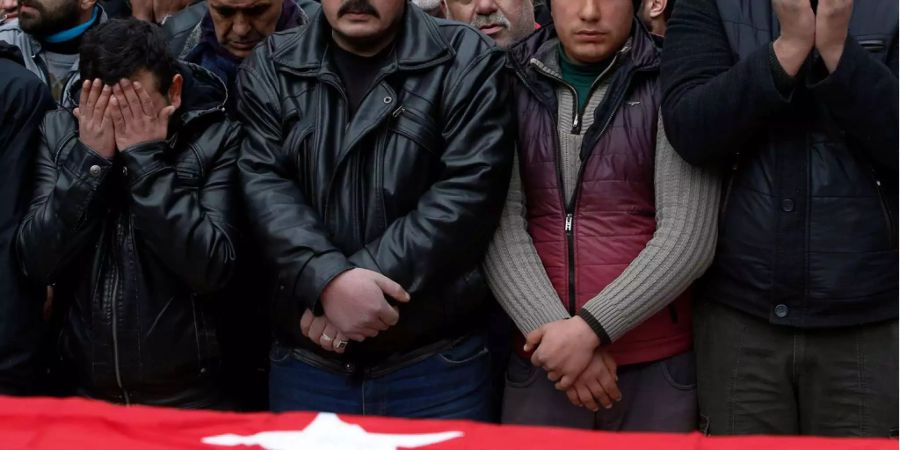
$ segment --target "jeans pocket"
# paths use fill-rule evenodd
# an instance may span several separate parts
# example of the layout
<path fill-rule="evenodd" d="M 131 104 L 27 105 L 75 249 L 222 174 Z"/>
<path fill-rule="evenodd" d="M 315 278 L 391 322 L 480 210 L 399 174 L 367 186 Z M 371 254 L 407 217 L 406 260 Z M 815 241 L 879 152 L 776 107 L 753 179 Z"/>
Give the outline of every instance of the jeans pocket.
<path fill-rule="evenodd" d="M 468 364 L 488 356 L 489 352 L 485 344 L 485 338 L 478 336 L 473 336 L 462 341 L 445 351 L 437 354 L 439 360 L 449 366 L 458 366 Z"/>
<path fill-rule="evenodd" d="M 518 389 L 523 389 L 532 386 L 538 379 L 542 371 L 538 368 L 534 366 L 529 362 L 516 355 L 512 355 L 505 376 L 505 384 L 507 388 Z"/>
<path fill-rule="evenodd" d="M 689 352 L 682 354 L 667 358 L 659 362 L 659 366 L 664 378 L 670 386 L 678 390 L 687 391 L 697 389 L 697 381 L 695 356 L 693 352 Z"/>
<path fill-rule="evenodd" d="M 270 362 L 276 364 L 284 363 L 291 355 L 291 349 L 285 346 L 278 344 L 273 344 L 270 351 L 269 356 Z"/>

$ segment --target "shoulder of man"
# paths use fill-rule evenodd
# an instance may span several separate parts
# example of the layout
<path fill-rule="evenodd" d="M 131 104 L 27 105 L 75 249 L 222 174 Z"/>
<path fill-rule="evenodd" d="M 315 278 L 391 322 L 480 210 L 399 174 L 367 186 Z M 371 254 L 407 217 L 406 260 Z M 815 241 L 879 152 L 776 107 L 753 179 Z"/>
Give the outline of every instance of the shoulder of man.
<path fill-rule="evenodd" d="M 489 53 L 494 53 L 501 54 L 504 52 L 496 46 L 493 40 L 481 33 L 473 27 L 464 23 L 438 18 L 431 18 L 435 24 L 439 35 L 456 54 L 457 59 L 465 60 L 472 59 L 476 59 Z"/>

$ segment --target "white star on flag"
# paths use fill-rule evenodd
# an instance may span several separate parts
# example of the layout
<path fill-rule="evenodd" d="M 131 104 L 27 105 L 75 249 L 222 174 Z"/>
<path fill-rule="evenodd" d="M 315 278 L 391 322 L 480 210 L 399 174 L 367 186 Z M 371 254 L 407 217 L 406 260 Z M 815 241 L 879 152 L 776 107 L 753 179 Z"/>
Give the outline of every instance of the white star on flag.
<path fill-rule="evenodd" d="M 228 434 L 203 438 L 202 443 L 219 446 L 259 446 L 267 450 L 395 450 L 399 448 L 417 448 L 442 442 L 461 437 L 465 434 L 457 431 L 427 434 L 390 434 L 368 433 L 361 426 L 345 423 L 333 413 L 321 413 L 302 431 L 269 431 L 247 436 Z"/>

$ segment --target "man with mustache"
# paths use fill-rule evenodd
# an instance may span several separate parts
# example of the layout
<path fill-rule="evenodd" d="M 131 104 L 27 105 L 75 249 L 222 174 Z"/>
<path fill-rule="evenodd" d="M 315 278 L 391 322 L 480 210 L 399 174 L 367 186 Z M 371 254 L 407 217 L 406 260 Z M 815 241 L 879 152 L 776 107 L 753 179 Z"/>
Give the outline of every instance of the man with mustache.
<path fill-rule="evenodd" d="M 765 1 L 697 0 L 680 2 L 671 19 L 662 65 L 663 114 L 676 150 L 694 165 L 728 167 L 716 258 L 697 289 L 696 317 L 699 397 L 704 432 L 715 434 L 805 434 L 839 436 L 897 437 L 898 408 L 898 2 L 894 0 L 773 0 Z"/>
<path fill-rule="evenodd" d="M 77 74 L 81 39 L 85 31 L 107 20 L 106 14 L 95 0 L 19 0 L 17 10 L 19 20 L 5 23 L 0 28 L 0 41 L 4 41 L 19 48 L 25 59 L 25 66 L 48 85 L 54 98 L 58 102 L 65 103 L 65 96 L 69 89 L 68 82 L 74 79 L 73 74 Z"/>
<path fill-rule="evenodd" d="M 632 0 L 556 0 L 550 4 L 555 26 L 545 27 L 510 49 L 512 94 L 518 117 L 517 159 L 504 212 L 485 263 L 489 286 L 522 332 L 508 368 L 502 420 L 506 423 L 560 426 L 608 430 L 687 432 L 696 428 L 696 403 L 689 286 L 706 269 L 713 256 L 719 183 L 714 171 L 690 167 L 669 145 L 659 119 L 660 94 L 657 83 L 660 54 L 655 40 L 637 20 Z"/>
<path fill-rule="evenodd" d="M 239 68 L 239 109 L 246 135 L 239 164 L 245 197 L 258 240 L 269 261 L 277 270 L 278 288 L 274 296 L 276 343 L 271 351 L 270 404 L 274 411 L 307 410 L 413 417 L 489 419 L 491 415 L 490 368 L 484 335 L 486 287 L 480 264 L 501 210 L 511 166 L 513 139 L 505 85 L 501 81 L 505 55 L 484 36 L 461 24 L 436 20 L 404 0 L 322 0 L 322 10 L 307 26 L 271 35 Z"/>
<path fill-rule="evenodd" d="M 236 80 L 237 68 L 258 43 L 274 32 L 296 27 L 308 22 L 308 17 L 296 0 L 209 0 L 182 12 L 166 22 L 164 27 L 171 40 L 170 51 L 180 59 L 197 64 L 213 72 L 224 81 L 230 93 L 236 93 Z M 230 95 L 226 107 L 230 115 L 234 115 L 238 96 Z M 197 21 L 195 8 L 203 14 Z"/>
<path fill-rule="evenodd" d="M 0 0 L 0 23 L 11 21 L 17 17 L 18 13 L 18 0 Z"/>
<path fill-rule="evenodd" d="M 535 14 L 533 0 L 446 0 L 447 18 L 468 23 L 492 38 L 499 47 L 508 48 L 516 42 L 529 35 L 535 28 Z"/>

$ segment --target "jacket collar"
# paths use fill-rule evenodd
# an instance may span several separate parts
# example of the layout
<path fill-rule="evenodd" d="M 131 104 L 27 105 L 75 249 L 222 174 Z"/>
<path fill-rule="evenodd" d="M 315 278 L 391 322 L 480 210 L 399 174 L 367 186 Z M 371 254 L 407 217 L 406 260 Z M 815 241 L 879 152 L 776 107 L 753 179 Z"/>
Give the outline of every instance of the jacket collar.
<path fill-rule="evenodd" d="M 424 68 L 441 63 L 454 56 L 455 52 L 439 33 L 437 22 L 418 8 L 406 3 L 399 34 L 395 42 L 394 60 L 391 64 L 391 70 L 412 70 Z M 309 25 L 292 31 L 296 35 L 287 42 L 295 45 L 286 45 L 273 51 L 272 57 L 275 64 L 300 72 L 314 73 L 326 70 L 327 64 L 325 60 L 327 48 L 331 42 L 331 28 L 321 10 L 312 17 Z"/>
<path fill-rule="evenodd" d="M 32 49 L 33 56 L 39 55 L 42 51 L 42 46 L 39 40 L 34 36 L 30 34 L 26 33 L 22 30 L 23 35 L 30 41 Z M 94 26 L 107 22 L 109 18 L 104 8 L 98 3 L 96 7 L 100 9 L 99 18 Z M 76 65 L 77 68 L 77 62 Z"/>

